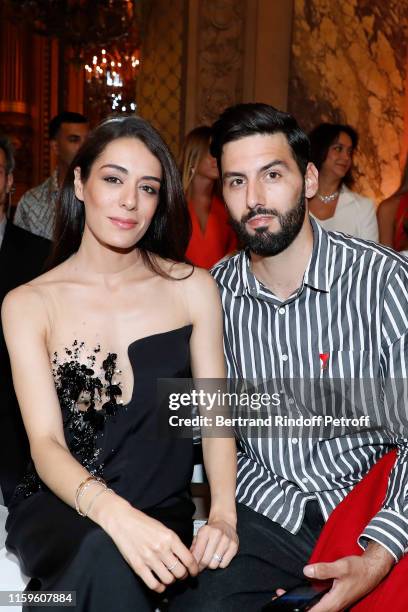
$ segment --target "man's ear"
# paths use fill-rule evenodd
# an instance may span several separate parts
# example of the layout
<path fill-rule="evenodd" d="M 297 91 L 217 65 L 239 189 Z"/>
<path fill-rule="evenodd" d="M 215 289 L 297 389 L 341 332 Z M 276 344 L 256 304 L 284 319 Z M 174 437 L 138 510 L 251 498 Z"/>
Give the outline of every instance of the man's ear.
<path fill-rule="evenodd" d="M 14 180 L 13 174 L 11 171 L 7 176 L 7 182 L 6 193 L 9 194 L 13 186 Z"/>
<path fill-rule="evenodd" d="M 74 188 L 75 194 L 78 200 L 82 201 L 84 200 L 83 193 L 83 184 L 81 178 L 81 171 L 79 167 L 74 168 Z"/>
<path fill-rule="evenodd" d="M 305 179 L 305 196 L 309 199 L 315 196 L 318 190 L 318 171 L 313 163 L 309 162 L 306 170 Z"/>

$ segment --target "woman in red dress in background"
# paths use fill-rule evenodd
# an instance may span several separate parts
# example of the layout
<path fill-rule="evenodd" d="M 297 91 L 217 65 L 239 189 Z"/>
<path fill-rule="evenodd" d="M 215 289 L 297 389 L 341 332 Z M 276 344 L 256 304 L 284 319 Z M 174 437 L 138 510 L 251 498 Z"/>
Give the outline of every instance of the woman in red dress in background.
<path fill-rule="evenodd" d="M 207 126 L 199 126 L 191 131 L 186 137 L 182 157 L 182 181 L 188 204 L 192 225 L 192 235 L 187 249 L 186 256 L 191 262 L 200 267 L 210 268 L 226 255 L 237 248 L 237 240 L 234 232 L 228 221 L 228 214 L 221 199 L 218 181 L 219 175 L 215 158 L 210 155 L 209 150 L 211 135 L 211 128 Z"/>
<path fill-rule="evenodd" d="M 408 158 L 402 174 L 401 182 L 396 192 L 379 204 L 377 212 L 377 216 L 379 228 L 379 242 L 398 251 L 404 251 L 408 249 Z"/>

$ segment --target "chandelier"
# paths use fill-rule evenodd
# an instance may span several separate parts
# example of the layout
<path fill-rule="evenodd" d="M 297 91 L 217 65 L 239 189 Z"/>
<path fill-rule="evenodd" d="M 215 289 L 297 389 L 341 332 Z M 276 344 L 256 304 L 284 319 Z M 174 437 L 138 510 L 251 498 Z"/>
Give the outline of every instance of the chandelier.
<path fill-rule="evenodd" d="M 140 62 L 139 50 L 134 50 L 131 55 L 128 51 L 120 52 L 116 46 L 111 49 L 101 49 L 100 53 L 97 53 L 92 56 L 92 61 L 84 64 L 85 76 L 88 89 L 88 95 L 91 101 L 100 102 L 100 94 L 104 91 L 107 93 L 112 112 L 135 112 L 137 107 L 135 97 L 135 85 L 139 70 Z"/>
<path fill-rule="evenodd" d="M 3 0 L 3 5 L 9 17 L 16 23 L 27 22 L 36 34 L 58 38 L 62 42 L 70 46 L 79 53 L 98 46 L 102 46 L 116 41 L 122 44 L 133 39 L 136 34 L 139 43 L 142 22 L 148 0 Z"/>
<path fill-rule="evenodd" d="M 69 48 L 69 60 L 84 72 L 85 78 L 88 113 L 96 118 L 109 112 L 134 112 L 136 108 L 135 92 L 140 63 L 141 32 L 143 31 L 149 0 L 3 0 L 6 13 L 11 20 L 17 23 L 29 23 L 31 28 L 36 34 L 57 38 L 63 48 Z"/>

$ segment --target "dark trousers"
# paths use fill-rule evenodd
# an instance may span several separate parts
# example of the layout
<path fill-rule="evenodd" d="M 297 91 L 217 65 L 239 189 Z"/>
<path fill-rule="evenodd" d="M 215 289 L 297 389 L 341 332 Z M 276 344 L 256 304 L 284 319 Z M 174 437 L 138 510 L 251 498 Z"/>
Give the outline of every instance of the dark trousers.
<path fill-rule="evenodd" d="M 289 588 L 304 580 L 303 568 L 310 556 L 324 523 L 317 501 L 307 502 L 305 515 L 301 528 L 297 534 L 293 535 L 269 519 L 241 504 L 237 504 L 238 522 L 238 533 L 240 541 L 239 553 L 226 569 L 206 570 L 196 579 L 189 581 L 184 588 L 184 592 L 174 599 L 170 606 L 171 612 L 258 612 L 275 594 L 277 588 Z"/>

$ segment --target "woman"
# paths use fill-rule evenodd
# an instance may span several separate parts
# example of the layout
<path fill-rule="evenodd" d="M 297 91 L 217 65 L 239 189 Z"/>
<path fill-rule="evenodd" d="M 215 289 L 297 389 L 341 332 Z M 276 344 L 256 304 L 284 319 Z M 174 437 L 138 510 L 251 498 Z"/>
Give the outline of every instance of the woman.
<path fill-rule="evenodd" d="M 209 149 L 211 134 L 211 128 L 206 126 L 200 126 L 191 131 L 186 138 L 182 158 L 182 175 L 183 187 L 188 201 L 188 205 L 192 226 L 192 233 L 186 254 L 187 258 L 198 266 L 209 269 L 223 257 L 237 248 L 237 240 L 234 232 L 228 222 L 228 215 L 224 205 L 219 196 L 219 189 L 218 182 L 219 176 L 216 161 L 210 154 Z"/>
<path fill-rule="evenodd" d="M 151 611 L 153 592 L 162 594 L 167 586 L 206 567 L 226 567 L 237 550 L 235 503 L 235 453 L 233 439 L 203 438 L 203 452 L 213 499 L 209 519 L 191 546 L 193 508 L 187 491 L 192 471 L 192 440 L 157 435 L 161 419 L 156 404 L 157 378 L 189 377 L 206 378 L 224 378 L 221 311 L 217 289 L 207 273 L 183 263 L 183 254 L 188 238 L 188 222 L 177 168 L 165 144 L 149 124 L 135 117 L 108 120 L 93 132 L 75 157 L 62 189 L 55 239 L 54 269 L 7 294 L 1 314 L 12 365 L 14 383 L 30 443 L 33 467 L 15 493 L 6 527 L 8 548 L 19 556 L 24 573 L 33 578 L 27 588 L 45 591 L 76 591 L 76 611 Z"/>
<path fill-rule="evenodd" d="M 369 240 L 378 241 L 378 230 L 375 207 L 372 201 L 350 190 L 352 183 L 352 177 L 351 173 L 353 153 L 358 143 L 358 134 L 351 126 L 338 124 L 322 123 L 313 130 L 309 135 L 311 143 L 311 159 L 319 171 L 319 189 L 315 197 L 309 200 L 309 209 L 312 214 L 325 229 L 333 231 L 340 231 L 355 237 Z"/>
<path fill-rule="evenodd" d="M 378 208 L 377 215 L 379 230 L 379 242 L 398 251 L 403 251 L 408 249 L 408 158 L 402 174 L 401 182 L 395 193 L 381 203 Z"/>

